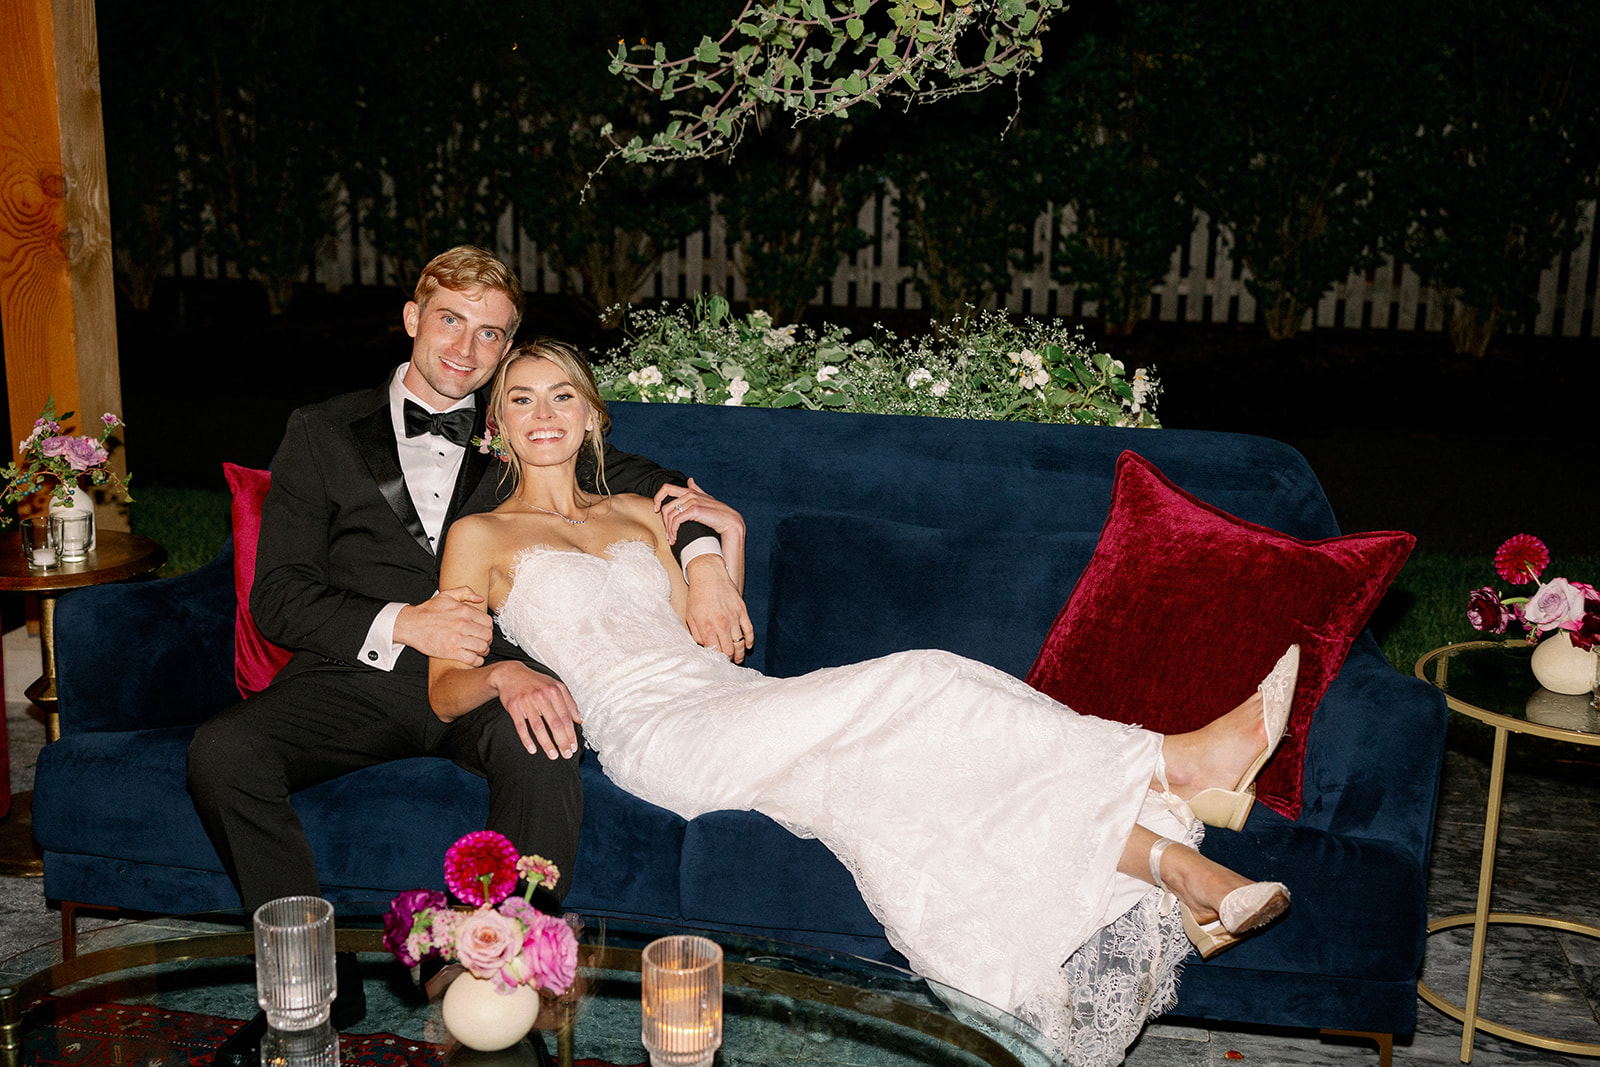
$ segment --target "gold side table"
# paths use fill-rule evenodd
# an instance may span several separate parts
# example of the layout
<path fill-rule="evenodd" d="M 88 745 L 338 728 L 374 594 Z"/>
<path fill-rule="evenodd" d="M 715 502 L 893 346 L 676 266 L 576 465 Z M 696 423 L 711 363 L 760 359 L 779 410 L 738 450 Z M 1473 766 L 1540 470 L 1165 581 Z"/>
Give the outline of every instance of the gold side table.
<path fill-rule="evenodd" d="M 1527 734 L 1600 748 L 1600 713 L 1588 695 L 1572 696 L 1545 691 L 1534 679 L 1530 665 L 1531 647 L 1520 641 L 1472 641 L 1431 650 L 1418 660 L 1413 673 L 1444 691 L 1449 708 L 1494 727 L 1494 738 L 1485 825 L 1475 911 L 1430 920 L 1427 934 L 1471 924 L 1473 936 L 1465 1002 L 1461 1006 L 1447 1000 L 1422 981 L 1417 984 L 1420 997 L 1444 1013 L 1463 1022 L 1460 1062 L 1471 1063 L 1475 1033 L 1479 1030 L 1516 1042 L 1570 1054 L 1600 1056 L 1600 1043 L 1572 1041 L 1540 1035 L 1481 1018 L 1478 1013 L 1488 926 L 1498 924 L 1541 927 L 1600 938 L 1600 927 L 1545 915 L 1490 911 L 1490 907 L 1509 735 Z"/>
<path fill-rule="evenodd" d="M 39 600 L 42 676 L 26 688 L 26 695 L 46 716 L 47 743 L 60 739 L 60 721 L 57 709 L 54 637 L 54 612 L 59 595 L 74 589 L 119 581 L 153 572 L 166 563 L 167 551 L 149 538 L 126 532 L 101 529 L 96 532 L 96 545 L 85 560 L 46 568 L 30 568 L 22 553 L 19 534 L 15 531 L 0 539 L 0 591 L 35 595 Z M 0 832 L 0 874 L 30 876 L 42 875 L 42 862 L 31 835 L 31 790 L 13 795 L 10 808 Z"/>

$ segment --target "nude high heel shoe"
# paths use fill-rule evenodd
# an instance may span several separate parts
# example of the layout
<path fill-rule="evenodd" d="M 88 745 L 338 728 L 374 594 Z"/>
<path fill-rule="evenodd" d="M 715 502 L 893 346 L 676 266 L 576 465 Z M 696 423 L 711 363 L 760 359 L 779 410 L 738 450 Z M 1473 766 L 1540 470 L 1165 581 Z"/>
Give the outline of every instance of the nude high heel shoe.
<path fill-rule="evenodd" d="M 1242 829 L 1252 808 L 1255 797 L 1255 779 L 1282 739 L 1286 730 L 1297 679 L 1299 662 L 1299 645 L 1292 645 L 1282 656 L 1267 677 L 1258 687 L 1263 696 L 1263 716 L 1267 732 L 1267 746 L 1243 774 L 1232 790 L 1213 787 L 1201 791 L 1188 801 L 1195 816 L 1208 825 L 1236 830 Z"/>
<path fill-rule="evenodd" d="M 1277 882 L 1254 882 L 1231 891 L 1221 902 L 1217 919 L 1201 925 L 1188 904 L 1178 901 L 1186 935 L 1203 959 L 1208 959 L 1251 935 L 1283 914 L 1289 906 L 1290 896 L 1287 886 Z M 1155 885 L 1171 893 L 1160 875 L 1160 860 L 1167 847 L 1177 843 L 1173 839 L 1162 837 L 1152 846 L 1149 858 L 1150 872 Z"/>

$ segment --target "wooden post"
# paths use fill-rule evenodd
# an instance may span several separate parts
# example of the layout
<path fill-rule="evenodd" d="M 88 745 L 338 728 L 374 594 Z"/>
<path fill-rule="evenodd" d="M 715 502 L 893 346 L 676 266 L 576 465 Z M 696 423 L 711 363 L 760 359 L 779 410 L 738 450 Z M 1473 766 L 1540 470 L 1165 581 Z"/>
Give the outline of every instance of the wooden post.
<path fill-rule="evenodd" d="M 10 428 L 8 451 L 13 451 L 51 394 L 59 411 L 76 410 L 79 432 L 98 433 L 101 412 L 122 412 L 104 138 L 100 102 L 99 66 L 93 0 L 0 0 L 0 69 L 6 72 L 0 80 L 0 327 L 3 331 Z M 127 530 L 126 506 L 118 502 L 99 505 L 98 518 L 105 527 Z M 124 449 L 112 451 L 112 465 L 125 471 Z"/>

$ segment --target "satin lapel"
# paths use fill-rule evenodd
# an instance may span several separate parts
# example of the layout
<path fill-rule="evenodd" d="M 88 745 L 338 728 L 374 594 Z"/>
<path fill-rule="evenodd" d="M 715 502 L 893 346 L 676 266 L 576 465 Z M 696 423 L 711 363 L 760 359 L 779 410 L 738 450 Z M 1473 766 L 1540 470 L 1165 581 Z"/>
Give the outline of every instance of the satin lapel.
<path fill-rule="evenodd" d="M 446 517 L 446 526 L 459 516 L 483 478 L 491 463 L 491 457 L 479 451 L 477 447 L 469 444 L 464 456 Z M 485 414 L 486 406 L 480 394 L 475 425 L 474 436 L 480 438 L 485 434 Z"/>
<path fill-rule="evenodd" d="M 386 395 L 383 405 L 354 421 L 351 426 L 355 442 L 381 493 L 400 522 L 422 548 L 432 554 L 433 550 L 410 497 L 401 466 Z"/>

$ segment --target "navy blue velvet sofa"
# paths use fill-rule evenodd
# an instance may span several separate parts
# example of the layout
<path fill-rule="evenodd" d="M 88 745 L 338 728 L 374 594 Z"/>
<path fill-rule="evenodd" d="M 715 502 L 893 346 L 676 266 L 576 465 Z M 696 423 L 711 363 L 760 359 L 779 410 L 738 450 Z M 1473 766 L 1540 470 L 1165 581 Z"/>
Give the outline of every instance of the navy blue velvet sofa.
<path fill-rule="evenodd" d="M 1140 452 L 1183 488 L 1236 515 L 1311 540 L 1340 533 L 1316 477 L 1294 449 L 1264 438 L 1207 432 L 1108 429 L 732 408 L 617 404 L 614 440 L 686 471 L 742 510 L 749 524 L 748 608 L 759 632 L 751 665 L 780 676 L 912 647 L 947 647 L 1022 676 L 1089 557 L 1108 508 L 1115 460 L 1125 448 Z M 1204 851 L 1232 867 L 1293 886 L 1294 907 L 1278 927 L 1207 963 L 1193 958 L 1184 975 L 1176 1015 L 1383 1034 L 1412 1031 L 1425 925 L 1425 881 L 1447 716 L 1440 693 L 1393 670 L 1369 632 L 1359 637 L 1315 716 L 1305 765 L 1304 813 L 1293 823 L 1258 805 L 1245 831 L 1209 830 Z M 60 599 L 55 618 L 61 738 L 39 757 L 33 813 L 49 899 L 70 903 L 167 913 L 239 908 L 184 790 L 184 753 L 196 723 L 237 699 L 232 675 L 234 602 L 230 544 L 208 565 L 178 578 L 73 591 Z M 592 755 L 583 764 L 586 806 L 581 849 L 567 903 L 572 910 L 751 932 L 897 961 L 842 866 L 817 841 L 799 840 L 759 814 L 720 811 L 687 822 L 619 791 Z M 442 887 L 441 854 L 458 835 L 483 825 L 486 787 L 444 760 L 412 760 L 369 769 L 295 795 L 330 900 L 372 901 L 418 885 Z"/>

